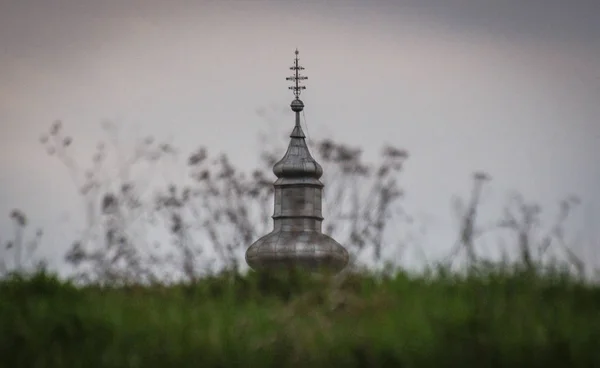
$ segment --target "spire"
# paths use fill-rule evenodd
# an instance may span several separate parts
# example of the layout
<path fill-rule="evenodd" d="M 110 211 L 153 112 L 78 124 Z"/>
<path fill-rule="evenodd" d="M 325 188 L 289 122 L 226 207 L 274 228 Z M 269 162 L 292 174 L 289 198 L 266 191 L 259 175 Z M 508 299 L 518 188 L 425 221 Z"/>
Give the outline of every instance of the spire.
<path fill-rule="evenodd" d="M 280 161 L 276 163 L 273 169 L 278 178 L 305 177 L 319 179 L 323 172 L 322 168 L 311 155 L 308 149 L 300 122 L 300 112 L 303 111 L 304 106 L 303 102 L 299 99 L 300 94 L 306 87 L 300 85 L 300 82 L 308 78 L 299 73 L 305 68 L 300 66 L 298 56 L 299 52 L 296 48 L 295 55 L 294 64 L 290 69 L 294 71 L 294 75 L 286 78 L 289 81 L 293 81 L 294 85 L 289 87 L 293 92 L 295 97 L 290 106 L 295 115 L 295 125 L 290 136 L 291 140 L 287 151 L 285 155 Z"/>
<path fill-rule="evenodd" d="M 299 98 L 300 94 L 302 90 L 306 89 L 306 87 L 300 85 L 301 81 L 309 79 L 307 77 L 300 74 L 300 71 L 304 70 L 304 67 L 300 66 L 298 56 L 299 52 L 296 48 L 295 53 L 294 65 L 289 69 L 295 72 L 292 76 L 286 78 L 286 80 L 294 82 L 294 84 L 288 88 L 293 91 L 295 98 L 292 102 L 290 106 L 293 112 L 294 111 L 296 116 L 295 121 L 295 125 L 294 129 L 289 137 L 296 138 L 306 138 L 302 130 L 300 123 L 300 113 L 304 108 L 304 104 Z"/>

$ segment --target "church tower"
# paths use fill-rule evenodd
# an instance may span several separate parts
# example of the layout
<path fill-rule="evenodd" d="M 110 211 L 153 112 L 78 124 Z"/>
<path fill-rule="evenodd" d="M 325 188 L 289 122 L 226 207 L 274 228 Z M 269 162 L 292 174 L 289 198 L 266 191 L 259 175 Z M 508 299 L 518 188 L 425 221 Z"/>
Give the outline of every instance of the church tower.
<path fill-rule="evenodd" d="M 310 270 L 323 269 L 336 272 L 341 270 L 348 264 L 349 256 L 345 248 L 328 235 L 322 233 L 322 199 L 323 183 L 319 180 L 323 173 L 323 169 L 310 154 L 300 122 L 300 114 L 304 108 L 304 104 L 299 98 L 301 91 L 305 89 L 300 83 L 308 78 L 299 74 L 304 68 L 299 65 L 298 53 L 296 49 L 294 64 L 290 69 L 295 73 L 286 79 L 292 81 L 293 85 L 289 87 L 293 92 L 295 97 L 290 106 L 295 115 L 295 125 L 290 136 L 290 141 L 287 151 L 282 159 L 274 165 L 273 171 L 277 178 L 274 184 L 274 213 L 272 217 L 274 222 L 273 231 L 255 241 L 246 251 L 246 261 L 253 270 L 262 270 L 276 268 L 298 268 Z"/>

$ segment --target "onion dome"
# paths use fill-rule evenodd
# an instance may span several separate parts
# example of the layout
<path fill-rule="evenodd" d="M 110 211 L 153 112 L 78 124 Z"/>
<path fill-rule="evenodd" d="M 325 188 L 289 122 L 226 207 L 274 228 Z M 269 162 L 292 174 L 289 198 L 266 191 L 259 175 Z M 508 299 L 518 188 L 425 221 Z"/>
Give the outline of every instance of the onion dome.
<path fill-rule="evenodd" d="M 277 178 L 274 184 L 274 228 L 271 232 L 255 241 L 246 251 L 246 260 L 249 266 L 255 270 L 261 270 L 277 268 L 292 268 L 297 267 L 310 270 L 325 269 L 338 272 L 348 264 L 349 256 L 345 248 L 328 235 L 322 233 L 322 193 L 324 185 L 319 179 L 323 174 L 323 169 L 310 154 L 300 122 L 300 113 L 304 108 L 304 104 L 299 98 L 300 92 L 307 87 L 300 85 L 300 81 L 308 78 L 298 73 L 305 68 L 298 65 L 298 51 L 296 50 L 295 64 L 291 68 L 296 74 L 286 79 L 293 81 L 294 85 L 290 87 L 294 92 L 295 97 L 290 106 L 295 115 L 295 125 L 290 136 L 291 140 L 283 158 L 274 165 L 273 171 Z"/>

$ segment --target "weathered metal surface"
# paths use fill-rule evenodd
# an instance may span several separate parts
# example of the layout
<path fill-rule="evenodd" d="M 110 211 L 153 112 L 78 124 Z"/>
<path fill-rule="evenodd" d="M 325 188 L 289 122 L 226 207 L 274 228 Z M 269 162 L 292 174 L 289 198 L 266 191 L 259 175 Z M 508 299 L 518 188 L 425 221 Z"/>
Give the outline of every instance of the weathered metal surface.
<path fill-rule="evenodd" d="M 323 173 L 323 169 L 310 154 L 300 123 L 300 114 L 305 104 L 299 99 L 300 91 L 306 88 L 298 83 L 307 78 L 299 75 L 299 71 L 305 69 L 298 65 L 297 49 L 295 63 L 291 69 L 295 71 L 295 76 L 286 79 L 294 81 L 294 86 L 290 87 L 294 92 L 295 98 L 290 107 L 295 114 L 295 124 L 287 151 L 282 159 L 274 165 L 273 171 L 278 178 L 274 184 L 274 227 L 272 232 L 260 238 L 247 249 L 246 260 L 249 266 L 256 270 L 285 267 L 296 267 L 313 270 L 325 268 L 334 271 L 339 271 L 347 265 L 349 256 L 345 248 L 328 235 L 322 233 L 322 197 L 323 183 L 319 180 Z"/>

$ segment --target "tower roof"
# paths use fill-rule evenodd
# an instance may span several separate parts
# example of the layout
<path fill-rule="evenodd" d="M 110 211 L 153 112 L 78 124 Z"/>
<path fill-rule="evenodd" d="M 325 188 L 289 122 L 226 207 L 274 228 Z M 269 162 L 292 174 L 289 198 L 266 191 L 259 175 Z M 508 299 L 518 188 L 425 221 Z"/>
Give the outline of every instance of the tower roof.
<path fill-rule="evenodd" d="M 282 159 L 274 165 L 273 171 L 277 177 L 284 180 L 293 178 L 318 179 L 322 176 L 323 170 L 320 164 L 311 155 L 305 140 L 305 135 L 302 129 L 300 119 L 300 113 L 304 108 L 304 104 L 299 98 L 301 91 L 307 88 L 299 84 L 308 78 L 300 74 L 300 71 L 305 69 L 299 65 L 298 50 L 296 49 L 295 54 L 294 65 L 290 68 L 295 74 L 285 79 L 294 83 L 288 88 L 293 90 L 295 98 L 291 103 L 290 106 L 295 115 L 295 125 L 290 135 L 291 139 L 287 151 Z"/>

